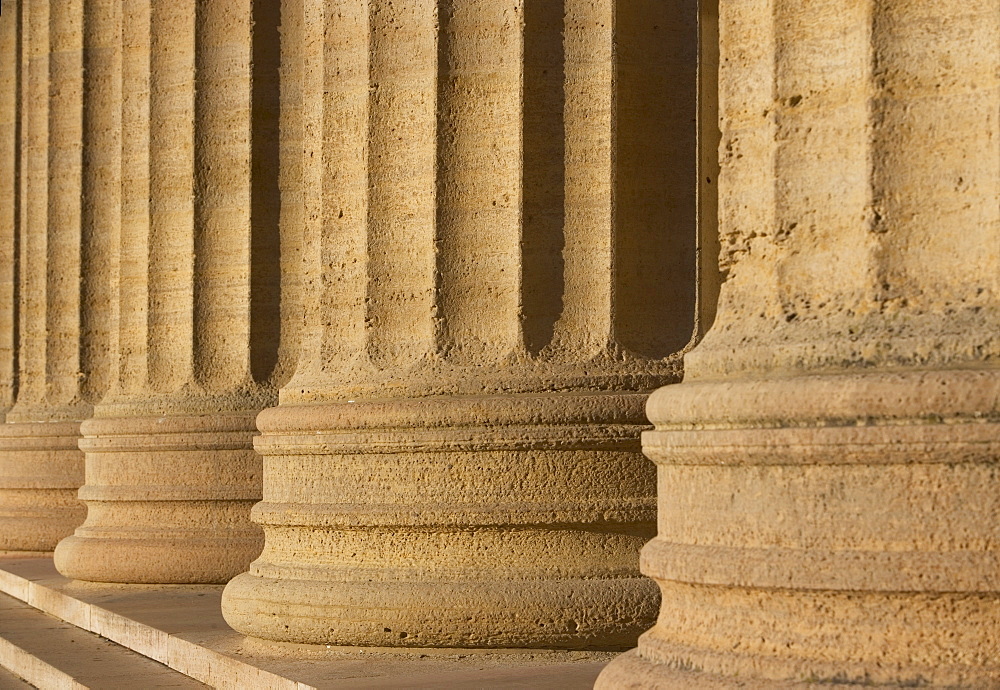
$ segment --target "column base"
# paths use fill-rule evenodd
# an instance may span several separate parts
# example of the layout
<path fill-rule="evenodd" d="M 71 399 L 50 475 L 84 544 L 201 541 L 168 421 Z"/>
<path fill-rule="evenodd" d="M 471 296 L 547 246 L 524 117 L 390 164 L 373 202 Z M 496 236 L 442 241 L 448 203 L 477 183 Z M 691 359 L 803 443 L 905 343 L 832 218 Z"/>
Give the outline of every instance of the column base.
<path fill-rule="evenodd" d="M 223 604 L 226 620 L 233 628 L 264 639 L 345 646 L 384 647 L 533 648 L 588 650 L 617 650 L 630 648 L 651 617 L 655 617 L 658 599 L 654 585 L 643 578 L 596 580 L 537 580 L 494 579 L 443 581 L 428 577 L 422 581 L 294 580 L 266 578 L 248 573 L 236 577 L 225 589 Z"/>
<path fill-rule="evenodd" d="M 84 456 L 78 447 L 80 422 L 24 422 L 0 424 L 0 551 L 30 551 L 51 552 L 62 538 L 72 533 L 84 520 L 87 508 L 77 499 L 77 492 L 84 480 Z"/>
<path fill-rule="evenodd" d="M 848 374 L 766 380 L 686 383 L 660 389 L 651 397 L 648 412 L 657 429 L 644 435 L 644 450 L 659 465 L 659 534 L 642 552 L 642 571 L 659 583 L 663 597 L 658 625 L 641 638 L 638 653 L 609 674 L 629 666 L 646 679 L 688 668 L 727 678 L 734 688 L 749 678 L 773 684 L 781 682 L 919 687 L 992 687 L 1000 684 L 1000 471 L 1000 373 L 989 369 Z"/>
<path fill-rule="evenodd" d="M 640 632 L 653 622 L 658 604 L 655 584 L 638 576 L 638 550 L 654 531 L 654 471 L 639 452 L 638 436 L 644 425 L 641 394 L 549 394 L 529 396 L 444 398 L 281 407 L 265 411 L 258 419 L 262 434 L 256 442 L 268 469 L 268 498 L 254 509 L 254 519 L 266 529 L 266 549 L 248 572 L 232 581 L 224 593 L 223 612 L 231 626 L 249 635 L 279 641 L 354 646 L 621 649 L 633 646 Z"/>
<path fill-rule="evenodd" d="M 261 498 L 261 459 L 253 452 L 254 417 L 252 413 L 223 415 L 119 418 L 96 418 L 83 423 L 80 447 L 86 451 L 87 483 L 79 492 L 88 509 L 86 522 L 55 548 L 55 567 L 66 577 L 87 581 L 162 584 L 223 583 L 244 571 L 260 552 L 263 541 L 261 530 L 249 521 L 251 507 Z"/>

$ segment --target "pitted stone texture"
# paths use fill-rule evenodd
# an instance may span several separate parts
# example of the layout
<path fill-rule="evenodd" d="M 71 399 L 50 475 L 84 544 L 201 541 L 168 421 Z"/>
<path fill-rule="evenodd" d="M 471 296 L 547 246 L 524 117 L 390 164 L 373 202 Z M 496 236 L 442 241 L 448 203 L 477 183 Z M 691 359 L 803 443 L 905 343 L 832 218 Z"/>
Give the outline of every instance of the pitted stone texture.
<path fill-rule="evenodd" d="M 23 107 L 22 88 L 23 62 L 20 58 L 21 26 L 24 3 L 19 1 L 10 4 L 0 20 L 0 408 L 6 409 L 13 403 L 15 388 L 17 333 L 17 316 L 16 251 L 21 222 L 21 190 L 23 170 L 21 163 L 23 152 L 22 132 L 23 124 L 20 111 Z"/>
<path fill-rule="evenodd" d="M 642 571 L 659 582 L 663 598 L 658 625 L 641 638 L 637 659 L 611 664 L 598 687 L 647 687 L 669 687 L 678 670 L 696 670 L 721 677 L 719 687 L 744 687 L 745 682 L 865 682 L 892 686 L 985 687 L 1000 682 L 996 645 L 1000 623 L 1000 593 L 995 459 L 1000 451 L 1000 376 L 989 370 L 941 370 L 791 377 L 784 379 L 692 382 L 656 391 L 646 408 L 657 429 L 644 435 L 644 451 L 658 464 L 658 537 L 643 548 Z M 785 402 L 805 393 L 809 396 L 793 409 Z"/>
<path fill-rule="evenodd" d="M 638 651 L 608 667 L 597 684 L 600 688 L 696 686 L 709 675 L 722 687 L 784 687 L 790 684 L 871 684 L 895 687 L 993 687 L 1000 684 L 999 506 L 996 460 L 1000 452 L 1000 372 L 995 368 L 998 319 L 1000 141 L 1000 8 L 989 2 L 802 3 L 765 1 L 722 4 L 720 101 L 723 127 L 720 227 L 727 278 L 715 327 L 685 360 L 686 382 L 656 391 L 646 409 L 655 430 L 645 433 L 642 448 L 658 465 L 658 536 L 643 549 L 642 570 L 659 583 L 663 598 L 658 624 L 640 639 Z"/>
<path fill-rule="evenodd" d="M 81 447 L 87 454 L 87 481 L 79 496 L 88 506 L 87 522 L 57 548 L 56 565 L 69 577 L 103 582 L 220 583 L 245 570 L 262 546 L 261 530 L 249 521 L 250 508 L 261 497 L 261 463 L 252 446 L 256 412 L 277 400 L 277 385 L 286 378 L 294 356 L 278 329 L 282 319 L 293 321 L 277 272 L 282 250 L 277 214 L 276 103 L 278 3 L 225 0 L 217 2 L 128 0 L 105 26 L 105 47 L 121 56 L 101 64 L 122 84 L 116 105 L 121 116 L 121 198 L 115 291 L 116 370 L 111 387 L 82 429 Z"/>
<path fill-rule="evenodd" d="M 284 161 L 302 174 L 283 188 L 282 202 L 303 216 L 305 279 L 310 286 L 302 360 L 276 407 L 260 413 L 255 447 L 264 456 L 265 494 L 252 516 L 266 531 L 261 558 L 226 588 L 224 615 L 242 633 L 271 639 L 348 645 L 615 648 L 630 646 L 655 610 L 655 592 L 636 575 L 637 547 L 653 530 L 653 472 L 637 450 L 645 393 L 680 376 L 679 355 L 696 337 L 694 17 L 666 3 L 575 0 L 505 4 L 487 0 L 286 2 L 282 37 L 289 68 L 281 87 L 301 99 L 301 110 L 288 113 Z"/>
<path fill-rule="evenodd" d="M 637 548 L 653 533 L 652 471 L 637 451 L 644 395 L 562 395 L 452 399 L 448 398 L 273 409 L 261 414 L 257 447 L 268 464 L 279 463 L 282 473 L 268 482 L 264 501 L 254 508 L 254 518 L 269 534 L 265 550 L 249 571 L 229 584 L 222 607 L 229 623 L 241 631 L 283 641 L 380 646 L 627 648 L 655 610 L 656 591 L 635 574 Z"/>
<path fill-rule="evenodd" d="M 84 520 L 86 510 L 76 497 L 78 488 L 83 482 L 83 454 L 78 450 L 79 422 L 62 423 L 7 423 L 0 426 L 0 550 L 52 551 L 58 542 Z"/>
<path fill-rule="evenodd" d="M 55 560 L 60 572 L 79 580 L 147 583 L 223 583 L 245 569 L 247 563 L 259 554 L 262 544 L 261 530 L 247 521 L 248 512 L 259 496 L 261 476 L 260 459 L 252 450 L 253 416 L 208 415 L 199 417 L 177 417 L 92 419 L 85 423 L 80 446 L 88 455 L 87 482 L 80 490 L 80 498 L 88 505 L 87 522 L 57 546 Z"/>
<path fill-rule="evenodd" d="M 974 366 L 995 362 L 1000 348 L 996 333 L 1000 248 L 1000 207 L 994 202 L 1000 182 L 997 110 L 1000 93 L 996 71 L 998 10 L 991 1 L 925 3 L 909 0 L 882 3 L 825 1 L 804 5 L 787 0 L 758 0 L 723 5 L 720 38 L 723 56 L 719 96 L 722 128 L 719 223 L 727 279 L 715 325 L 697 350 L 685 358 L 686 374 L 700 379 L 862 367 L 907 366 L 937 367 Z"/>
<path fill-rule="evenodd" d="M 4 529 L 0 531 L 0 549 L 49 550 L 80 523 L 85 513 L 75 494 L 83 479 L 83 454 L 77 449 L 80 421 L 90 416 L 94 402 L 105 392 L 110 369 L 108 288 L 110 284 L 107 230 L 98 220 L 98 209 L 115 206 L 116 197 L 90 193 L 100 189 L 104 173 L 99 164 L 85 170 L 84 158 L 95 153 L 94 142 L 83 126 L 85 94 L 98 80 L 84 70 L 84 52 L 89 39 L 81 0 L 71 0 L 53 8 L 47 0 L 33 0 L 4 15 L 4 23 L 20 18 L 19 83 L 21 104 L 17 167 L 17 319 L 9 321 L 3 331 L 17 339 L 17 389 L 14 399 L 5 400 L 5 422 L 0 428 L 0 510 Z"/>

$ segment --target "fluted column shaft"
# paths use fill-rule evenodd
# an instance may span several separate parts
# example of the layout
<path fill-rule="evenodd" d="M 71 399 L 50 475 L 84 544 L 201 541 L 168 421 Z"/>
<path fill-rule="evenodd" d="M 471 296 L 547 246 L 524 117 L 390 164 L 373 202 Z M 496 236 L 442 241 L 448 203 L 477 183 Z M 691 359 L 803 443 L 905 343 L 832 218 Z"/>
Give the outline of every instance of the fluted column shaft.
<path fill-rule="evenodd" d="M 105 162 L 84 169 L 84 158 L 97 150 L 108 151 L 85 125 L 84 98 L 104 76 L 100 69 L 85 73 L 86 54 L 91 49 L 89 20 L 85 20 L 86 2 L 73 0 L 54 8 L 45 0 L 30 0 L 21 5 L 22 110 L 18 247 L 18 322 L 18 375 L 17 400 L 0 429 L 0 481 L 4 519 L 2 549 L 50 550 L 83 519 L 83 507 L 76 499 L 76 492 L 83 480 L 83 456 L 77 448 L 80 424 L 106 389 L 109 358 L 107 245 L 101 225 L 101 211 L 117 203 L 92 194 L 105 172 Z"/>
<path fill-rule="evenodd" d="M 266 536 L 263 555 L 225 590 L 224 613 L 234 627 L 251 635 L 287 641 L 357 645 L 620 647 L 630 644 L 655 611 L 655 590 L 636 573 L 637 549 L 653 530 L 653 475 L 637 446 L 646 391 L 679 376 L 679 356 L 695 333 L 693 43 L 684 41 L 693 19 L 686 3 L 530 0 L 522 5 L 475 0 L 302 0 L 284 3 L 283 46 L 287 93 L 301 95 L 301 109 L 282 131 L 302 148 L 283 148 L 282 170 L 297 172 L 282 196 L 303 208 L 308 294 L 304 357 L 277 406 L 261 413 L 256 448 L 265 458 L 264 500 L 253 511 Z"/>
<path fill-rule="evenodd" d="M 720 108 L 722 119 L 720 231 L 727 274 L 715 327 L 685 360 L 685 382 L 653 393 L 646 411 L 657 428 L 643 437 L 643 448 L 659 470 L 659 534 L 643 551 L 642 571 L 659 583 L 663 597 L 659 622 L 630 654 L 608 667 L 598 687 L 787 687 L 806 681 L 894 686 L 987 687 L 1000 682 L 997 548 L 1000 526 L 996 463 L 1000 448 L 1000 376 L 997 371 L 1000 262 L 1000 6 L 987 0 L 861 2 L 758 0 L 721 4 Z"/>
<path fill-rule="evenodd" d="M 24 3 L 18 2 L 0 17 L 0 272 L 0 380 L 0 407 L 5 415 L 13 403 L 16 390 L 18 334 L 17 275 L 17 250 L 21 221 L 25 147 L 22 138 L 24 100 L 22 90 L 27 69 L 22 58 L 24 27 Z M 0 460 L 0 519 L 5 536 L 24 531 L 25 523 L 17 520 L 25 508 L 27 494 L 17 477 L 24 473 L 11 462 Z M 31 544 L 32 538 L 18 537 L 17 542 L 9 536 L 0 539 L 0 549 L 15 548 L 19 546 L 45 548 L 43 544 Z"/>
<path fill-rule="evenodd" d="M 260 496 L 260 460 L 251 447 L 256 412 L 276 399 L 276 383 L 290 364 L 290 351 L 280 339 L 278 206 L 274 154 L 278 107 L 272 96 L 277 66 L 277 3 L 269 0 L 222 0 L 218 2 L 127 0 L 121 4 L 119 107 L 122 137 L 120 234 L 115 271 L 117 357 L 112 389 L 83 428 L 82 448 L 87 452 L 87 481 L 80 494 L 88 507 L 87 521 L 56 551 L 56 565 L 65 575 L 84 580 L 134 582 L 223 582 L 244 569 L 260 551 L 260 530 L 249 522 L 249 509 Z"/>

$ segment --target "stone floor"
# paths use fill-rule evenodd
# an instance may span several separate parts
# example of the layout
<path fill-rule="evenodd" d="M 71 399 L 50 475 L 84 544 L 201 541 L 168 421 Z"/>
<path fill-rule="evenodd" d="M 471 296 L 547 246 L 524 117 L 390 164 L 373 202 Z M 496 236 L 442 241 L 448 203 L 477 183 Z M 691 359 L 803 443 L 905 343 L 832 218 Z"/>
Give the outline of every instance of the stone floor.
<path fill-rule="evenodd" d="M 33 667 L 43 686 L 109 688 L 134 687 L 197 687 L 202 683 L 219 688 L 353 688 L 362 689 L 389 688 L 518 688 L 571 690 L 591 687 L 601 669 L 615 654 L 594 652 L 355 649 L 266 643 L 245 638 L 227 626 L 220 613 L 221 586 L 163 586 L 115 585 L 72 582 L 57 574 L 50 558 L 5 554 L 0 561 L 0 637 L 0 666 L 30 679 L 22 670 Z M 28 687 L 8 673 L 0 676 L 0 689 Z M 69 650 L 79 650 L 76 662 Z"/>

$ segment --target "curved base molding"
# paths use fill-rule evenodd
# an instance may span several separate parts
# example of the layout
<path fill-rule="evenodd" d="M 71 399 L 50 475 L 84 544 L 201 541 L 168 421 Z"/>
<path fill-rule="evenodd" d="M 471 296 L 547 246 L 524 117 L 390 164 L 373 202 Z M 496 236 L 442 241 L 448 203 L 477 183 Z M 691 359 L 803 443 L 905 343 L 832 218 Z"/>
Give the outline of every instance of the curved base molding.
<path fill-rule="evenodd" d="M 0 551 L 52 551 L 60 539 L 72 533 L 84 520 L 86 509 L 77 497 L 77 491 L 84 480 L 84 456 L 78 447 L 80 422 L 26 422 L 0 424 Z"/>
<path fill-rule="evenodd" d="M 681 657 L 668 661 L 655 661 L 644 658 L 637 649 L 618 657 L 605 667 L 595 683 L 594 690 L 806 690 L 820 688 L 824 690 L 857 690 L 858 683 L 825 680 L 817 686 L 817 680 L 787 681 L 742 677 L 726 677 L 700 672 L 692 662 Z"/>
<path fill-rule="evenodd" d="M 95 419 L 84 422 L 80 447 L 87 452 L 87 483 L 79 492 L 88 509 L 86 522 L 55 549 L 56 568 L 67 577 L 90 581 L 136 583 L 223 583 L 245 570 L 262 549 L 263 538 L 259 528 L 250 522 L 250 509 L 261 498 L 261 460 L 251 449 L 255 430 L 252 413 L 228 415 Z"/>
<path fill-rule="evenodd" d="M 657 429 L 644 435 L 644 450 L 658 465 L 660 514 L 658 537 L 643 549 L 642 572 L 659 582 L 663 598 L 659 624 L 641 639 L 638 653 L 643 662 L 667 670 L 692 669 L 737 679 L 886 685 L 892 687 L 981 687 L 1000 683 L 996 643 L 1000 633 L 1000 373 L 990 369 L 811 376 L 785 379 L 685 383 L 660 389 L 651 397 L 648 412 Z"/>
<path fill-rule="evenodd" d="M 391 647 L 395 646 L 477 648 L 628 649 L 656 614 L 658 599 L 655 585 L 644 578 L 539 580 L 497 579 L 497 572 L 474 581 L 470 573 L 455 581 L 434 580 L 430 573 L 420 580 L 333 581 L 275 580 L 248 573 L 231 580 L 224 593 L 223 609 L 227 622 L 236 629 L 264 639 L 349 646 Z"/>
<path fill-rule="evenodd" d="M 274 640 L 341 645 L 621 649 L 633 646 L 640 632 L 654 622 L 657 605 L 655 585 L 638 577 L 638 551 L 655 529 L 654 469 L 639 452 L 644 394 L 547 394 L 527 396 L 416 399 L 273 408 L 258 416 L 262 435 L 255 441 L 268 469 L 268 497 L 254 508 L 254 520 L 264 527 L 267 542 L 262 556 L 226 589 L 222 608 L 228 623 L 245 634 Z"/>
<path fill-rule="evenodd" d="M 783 590 L 733 586 L 704 586 L 661 581 L 663 600 L 659 624 L 641 637 L 638 652 L 649 666 L 644 675 L 655 679 L 659 669 L 671 677 L 676 670 L 695 670 L 731 679 L 732 687 L 744 687 L 735 681 L 792 682 L 850 686 L 972 688 L 1000 686 L 1000 661 L 996 654 L 997 635 L 1000 630 L 1000 596 L 990 595 Z"/>
<path fill-rule="evenodd" d="M 92 531 L 80 528 L 77 533 L 61 541 L 55 551 L 55 564 L 61 574 L 74 579 L 95 582 L 113 582 L 143 584 L 221 584 L 229 581 L 260 553 L 263 539 L 256 533 L 246 529 L 243 534 L 205 536 L 201 534 L 185 535 L 180 529 L 166 530 L 160 535 L 126 536 L 121 529 L 100 538 Z"/>

